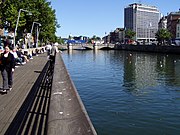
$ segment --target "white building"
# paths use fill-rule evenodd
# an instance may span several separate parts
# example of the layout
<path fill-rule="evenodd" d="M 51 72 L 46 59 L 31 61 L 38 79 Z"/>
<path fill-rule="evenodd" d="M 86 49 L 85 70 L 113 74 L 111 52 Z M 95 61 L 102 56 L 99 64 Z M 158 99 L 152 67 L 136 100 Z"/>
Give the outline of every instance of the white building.
<path fill-rule="evenodd" d="M 136 34 L 135 40 L 139 40 L 140 41 L 144 40 L 148 41 L 151 40 L 155 40 L 155 34 L 158 30 L 158 23 L 160 19 L 160 13 L 156 6 L 152 6 L 141 4 L 135 3 L 130 5 L 124 9 L 124 15 L 125 19 L 124 20 L 124 25 L 126 29 L 130 29 L 137 33 Z"/>

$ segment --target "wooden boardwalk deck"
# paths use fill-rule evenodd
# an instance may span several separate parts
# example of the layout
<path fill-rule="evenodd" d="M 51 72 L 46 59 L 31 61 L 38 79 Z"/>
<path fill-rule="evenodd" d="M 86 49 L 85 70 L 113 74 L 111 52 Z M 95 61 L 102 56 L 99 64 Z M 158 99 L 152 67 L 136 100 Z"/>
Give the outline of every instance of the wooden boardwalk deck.
<path fill-rule="evenodd" d="M 35 56 L 32 58 L 35 58 L 23 66 L 21 66 L 15 69 L 14 76 L 14 82 L 12 91 L 11 91 L 6 94 L 4 94 L 0 93 L 0 135 L 4 135 L 5 134 L 9 135 L 22 134 L 44 134 L 44 128 L 46 131 L 46 123 L 45 125 L 47 118 L 47 113 L 49 101 L 50 90 L 51 84 L 46 82 L 51 80 L 52 79 L 50 75 L 46 75 L 46 78 L 44 78 L 45 74 L 48 74 L 47 69 L 48 71 L 48 65 L 47 60 L 45 52 L 44 54 L 40 54 L 39 56 Z M 2 84 L 2 78 L 0 78 L 0 87 Z M 37 123 L 41 123 L 38 126 Z M 39 126 L 38 128 L 36 127 Z"/>
<path fill-rule="evenodd" d="M 83 104 L 73 83 L 66 69 L 62 59 L 59 54 L 56 57 L 56 62 L 50 66 L 50 63 L 47 59 L 46 53 L 36 56 L 27 64 L 16 69 L 14 75 L 14 83 L 12 91 L 11 91 L 6 94 L 0 93 L 0 135 L 59 135 L 97 135 L 97 134 L 91 122 Z M 0 84 L 2 84 L 2 79 L 0 76 Z"/>

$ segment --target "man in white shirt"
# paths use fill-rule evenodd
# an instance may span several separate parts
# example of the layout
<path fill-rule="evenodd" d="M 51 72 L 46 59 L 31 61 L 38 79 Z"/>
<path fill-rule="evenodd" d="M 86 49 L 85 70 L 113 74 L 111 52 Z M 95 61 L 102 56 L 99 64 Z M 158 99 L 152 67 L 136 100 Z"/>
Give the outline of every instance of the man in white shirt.
<path fill-rule="evenodd" d="M 47 44 L 46 47 L 47 55 L 49 56 L 51 52 L 52 47 L 51 44 Z"/>

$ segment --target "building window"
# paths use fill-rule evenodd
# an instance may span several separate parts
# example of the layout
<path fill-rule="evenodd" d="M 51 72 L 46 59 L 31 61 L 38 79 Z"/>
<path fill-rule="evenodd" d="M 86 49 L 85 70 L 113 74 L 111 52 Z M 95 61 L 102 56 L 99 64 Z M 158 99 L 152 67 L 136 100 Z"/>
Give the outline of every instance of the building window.
<path fill-rule="evenodd" d="M 180 38 L 180 33 L 177 33 L 177 38 Z"/>

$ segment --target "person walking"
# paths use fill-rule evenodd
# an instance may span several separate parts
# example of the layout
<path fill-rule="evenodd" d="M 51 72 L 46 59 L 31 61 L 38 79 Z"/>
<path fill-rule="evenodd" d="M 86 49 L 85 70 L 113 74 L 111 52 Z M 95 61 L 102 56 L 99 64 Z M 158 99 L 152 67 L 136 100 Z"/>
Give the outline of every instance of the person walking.
<path fill-rule="evenodd" d="M 3 83 L 2 87 L 1 92 L 6 93 L 7 93 L 7 90 L 11 90 L 12 89 L 13 81 L 13 74 L 15 67 L 15 61 L 14 57 L 12 53 L 10 53 L 10 49 L 9 46 L 5 46 L 5 50 L 4 53 L 1 54 L 1 59 L 0 57 L 1 63 L 1 64 L 0 68 L 3 81 Z"/>
<path fill-rule="evenodd" d="M 56 42 L 57 43 L 53 44 L 50 55 L 50 59 L 54 62 L 55 62 L 55 57 L 56 53 L 60 52 L 59 51 L 57 45 L 58 47 L 58 43 Z"/>
<path fill-rule="evenodd" d="M 52 46 L 51 44 L 47 44 L 46 47 L 47 54 L 48 58 L 51 52 Z"/>
<path fill-rule="evenodd" d="M 53 67 L 55 60 L 56 53 L 60 52 L 58 50 L 58 46 L 57 48 L 58 44 L 57 42 L 54 44 L 53 44 L 50 55 L 49 59 L 50 61 L 50 66 Z"/>

